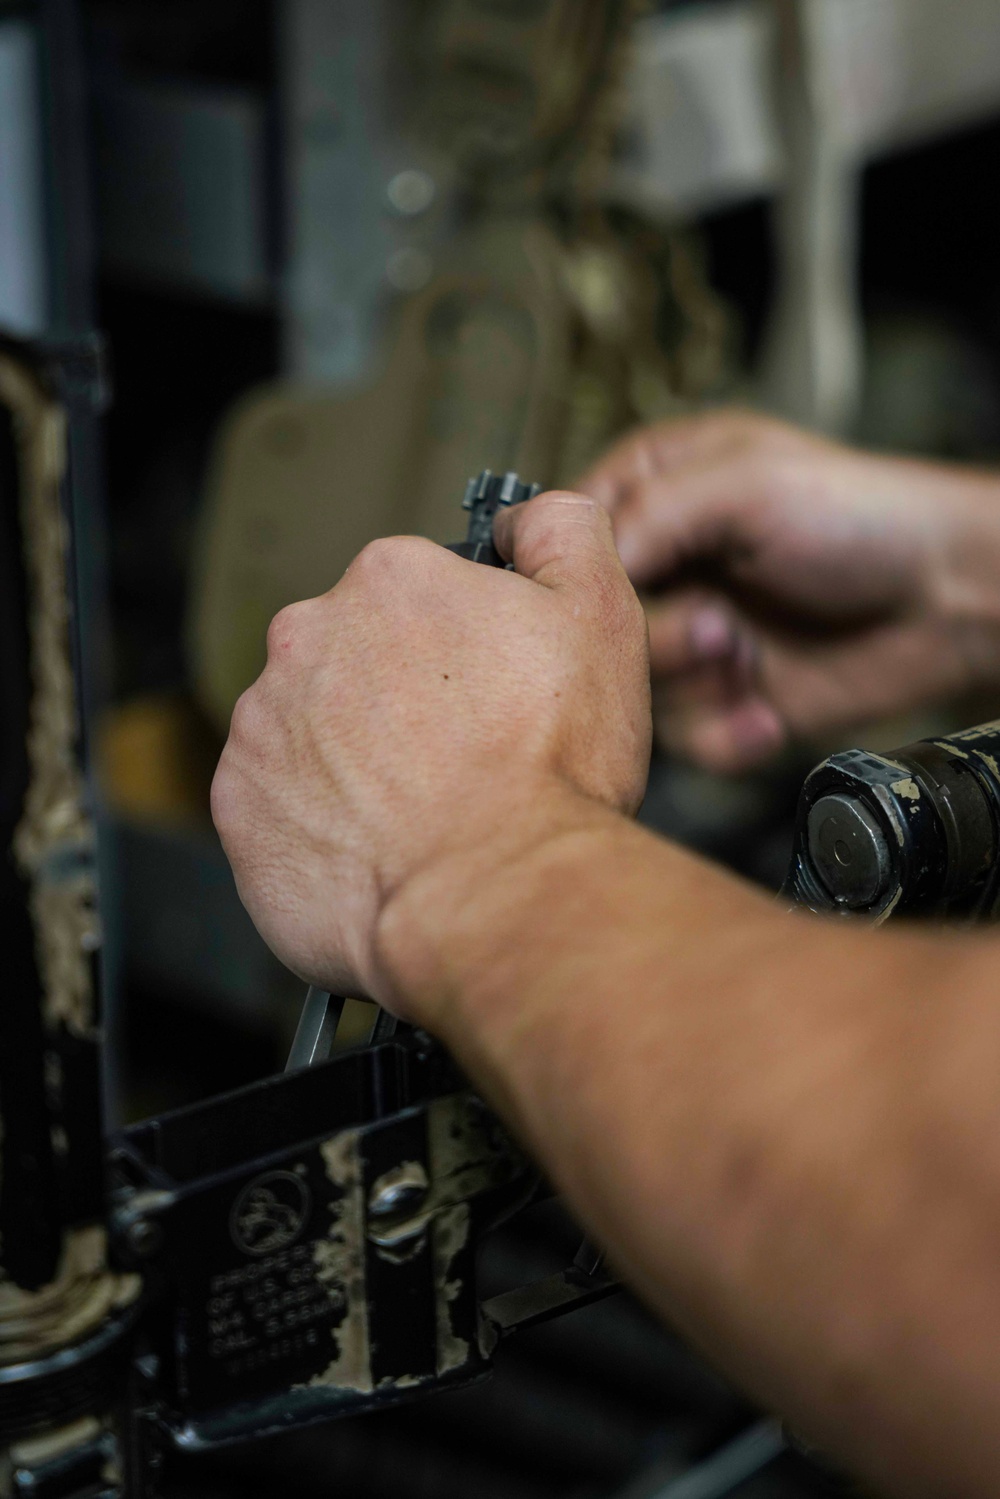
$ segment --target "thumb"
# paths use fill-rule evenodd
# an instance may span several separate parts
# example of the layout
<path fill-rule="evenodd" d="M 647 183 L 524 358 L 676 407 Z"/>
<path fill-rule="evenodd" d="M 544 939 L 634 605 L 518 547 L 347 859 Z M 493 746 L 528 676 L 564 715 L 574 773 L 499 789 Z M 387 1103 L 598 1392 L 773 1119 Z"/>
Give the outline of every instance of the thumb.
<path fill-rule="evenodd" d="M 494 541 L 498 551 L 521 575 L 555 591 L 571 590 L 589 585 L 597 575 L 619 575 L 623 586 L 628 586 L 614 543 L 610 518 L 604 508 L 592 497 L 569 492 L 549 491 L 521 504 L 500 510 L 494 519 Z"/>

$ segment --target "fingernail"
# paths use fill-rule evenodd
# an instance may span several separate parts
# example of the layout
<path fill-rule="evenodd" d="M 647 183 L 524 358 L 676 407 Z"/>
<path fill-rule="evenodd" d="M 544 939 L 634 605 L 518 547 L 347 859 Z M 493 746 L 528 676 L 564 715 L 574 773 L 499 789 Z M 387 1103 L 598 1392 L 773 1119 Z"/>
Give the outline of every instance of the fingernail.
<path fill-rule="evenodd" d="M 732 653 L 736 644 L 736 635 L 731 620 L 723 611 L 713 608 L 704 608 L 693 615 L 688 628 L 688 641 L 693 654 L 702 659 L 717 659 Z"/>

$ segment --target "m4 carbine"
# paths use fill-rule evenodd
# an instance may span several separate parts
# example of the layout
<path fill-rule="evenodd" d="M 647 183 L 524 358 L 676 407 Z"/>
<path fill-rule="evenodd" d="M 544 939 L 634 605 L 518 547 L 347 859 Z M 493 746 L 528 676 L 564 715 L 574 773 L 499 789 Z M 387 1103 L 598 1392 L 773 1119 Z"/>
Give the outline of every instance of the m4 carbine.
<path fill-rule="evenodd" d="M 285 1073 L 126 1129 L 103 1146 L 99 1106 L 95 891 L 70 648 L 65 564 L 75 421 L 86 420 L 100 383 L 95 364 L 68 430 L 64 419 L 72 374 L 94 351 L 0 349 L 0 391 L 16 409 L 3 433 L 9 489 L 6 598 L 19 602 L 2 686 L 16 718 L 5 774 L 6 843 L 18 856 L 8 872 L 8 908 L 17 916 L 8 948 L 15 976 L 0 1013 L 0 1488 L 11 1499 L 154 1494 L 165 1448 L 202 1450 L 385 1405 L 484 1377 L 497 1341 L 507 1333 L 607 1295 L 616 1288 L 590 1250 L 563 1273 L 484 1301 L 476 1290 L 476 1256 L 484 1234 L 539 1193 L 538 1175 L 436 1041 L 380 1012 L 367 1045 L 334 1051 L 341 1001 L 310 991 Z M 502 567 L 491 540 L 493 514 L 538 492 L 514 476 L 485 473 L 467 489 L 468 537 L 453 549 L 471 561 Z"/>

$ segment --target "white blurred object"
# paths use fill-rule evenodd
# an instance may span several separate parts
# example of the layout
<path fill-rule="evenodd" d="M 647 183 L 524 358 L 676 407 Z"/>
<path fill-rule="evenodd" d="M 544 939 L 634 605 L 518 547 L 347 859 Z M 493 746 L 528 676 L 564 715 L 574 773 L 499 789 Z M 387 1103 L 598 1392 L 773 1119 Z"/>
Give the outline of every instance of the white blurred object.
<path fill-rule="evenodd" d="M 721 0 L 647 18 L 636 27 L 631 70 L 622 90 L 625 109 L 623 154 L 613 168 L 610 190 L 614 198 L 669 216 L 688 216 L 773 192 L 787 171 L 778 106 L 772 84 L 776 42 L 775 21 L 769 0 Z M 808 25 L 823 64 L 839 141 L 864 160 L 1000 114 L 1000 4 L 992 0 L 812 0 Z"/>
<path fill-rule="evenodd" d="M 779 278 L 760 374 L 759 399 L 771 409 L 802 423 L 833 432 L 850 431 L 858 415 L 863 379 L 863 325 L 856 287 L 860 174 L 866 160 L 1000 113 L 1000 4 L 993 0 L 781 0 L 732 0 L 650 18 L 637 27 L 622 159 L 613 172 L 611 191 L 618 199 L 667 220 L 764 195 L 776 195 L 775 231 Z"/>
<path fill-rule="evenodd" d="M 775 210 L 775 237 L 779 276 L 760 378 L 760 398 L 771 409 L 796 422 L 833 433 L 845 433 L 854 425 L 860 406 L 864 357 L 864 327 L 857 286 L 860 155 L 851 135 L 858 118 L 848 87 L 862 75 L 850 66 L 859 33 L 844 26 L 845 11 L 833 12 L 829 0 L 773 0 L 777 29 L 776 92 L 785 145 L 785 170 Z M 889 0 L 874 0 L 874 11 Z M 879 48 L 872 54 L 878 69 Z M 887 48 L 884 64 L 894 55 Z"/>
<path fill-rule="evenodd" d="M 685 216 L 756 196 L 776 188 L 783 169 L 781 137 L 771 95 L 775 25 L 769 7 L 754 0 L 731 0 L 727 3 L 706 4 L 640 21 L 635 28 L 631 67 L 621 92 L 625 113 L 622 129 L 623 151 L 611 174 L 611 195 L 656 215 Z"/>
<path fill-rule="evenodd" d="M 37 45 L 33 28 L 23 20 L 0 21 L 0 326 L 12 333 L 28 335 L 40 333 L 47 325 L 48 301 L 45 270 L 47 259 L 44 190 L 44 167 L 41 129 Z"/>

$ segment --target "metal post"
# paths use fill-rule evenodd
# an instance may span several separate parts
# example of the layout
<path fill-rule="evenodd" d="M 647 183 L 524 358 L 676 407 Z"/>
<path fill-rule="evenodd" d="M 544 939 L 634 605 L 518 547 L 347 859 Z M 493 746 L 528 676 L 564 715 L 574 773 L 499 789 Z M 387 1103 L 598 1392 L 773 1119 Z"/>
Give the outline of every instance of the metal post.
<path fill-rule="evenodd" d="M 8 1488 L 19 1494 L 18 1473 L 40 1472 L 56 1447 L 68 1475 L 75 1471 L 71 1453 L 99 1447 L 122 1370 L 129 1309 L 138 1293 L 138 1279 L 114 1274 L 108 1266 L 100 1088 L 100 1030 L 96 971 L 99 937 L 94 870 L 94 839 L 81 766 L 77 679 L 71 651 L 67 479 L 70 469 L 68 392 L 85 388 L 86 347 L 66 349 L 58 356 L 0 341 L 0 702 L 0 907 L 5 960 L 0 995 L 0 1453 L 7 1447 Z"/>

